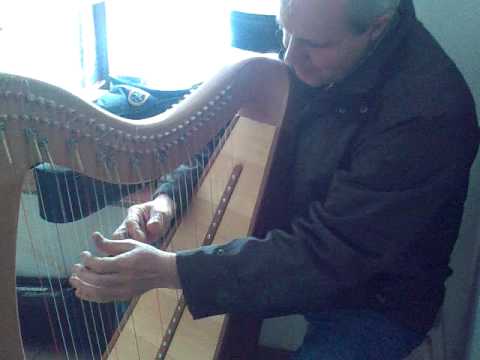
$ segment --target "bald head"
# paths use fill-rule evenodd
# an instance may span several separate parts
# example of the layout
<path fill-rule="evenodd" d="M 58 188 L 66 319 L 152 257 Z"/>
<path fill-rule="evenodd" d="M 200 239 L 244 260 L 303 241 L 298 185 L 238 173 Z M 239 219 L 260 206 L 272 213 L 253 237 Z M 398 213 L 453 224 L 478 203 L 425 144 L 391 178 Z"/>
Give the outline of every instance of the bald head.
<path fill-rule="evenodd" d="M 366 31 L 371 24 L 378 18 L 384 16 L 392 16 L 397 10 L 401 1 L 402 0 L 281 0 L 281 11 L 291 12 L 299 2 L 303 2 L 308 1 L 312 3 L 310 7 L 311 9 L 315 9 L 319 12 L 324 11 L 324 6 L 328 6 L 332 2 L 340 3 L 344 10 L 345 11 L 346 19 L 351 26 L 352 30 L 358 33 Z"/>

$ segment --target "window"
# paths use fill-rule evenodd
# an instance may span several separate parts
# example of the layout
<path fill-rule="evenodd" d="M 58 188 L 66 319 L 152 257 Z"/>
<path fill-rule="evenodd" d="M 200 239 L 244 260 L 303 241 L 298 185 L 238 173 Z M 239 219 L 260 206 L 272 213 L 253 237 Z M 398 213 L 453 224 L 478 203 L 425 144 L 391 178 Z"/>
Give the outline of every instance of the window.
<path fill-rule="evenodd" d="M 149 85 L 165 90 L 189 88 L 192 84 L 202 81 L 226 64 L 247 55 L 231 48 L 230 11 L 235 10 L 275 14 L 278 0 L 210 0 L 206 1 L 190 0 L 164 0 L 160 1 L 138 0 L 134 2 L 107 0 L 106 5 L 107 31 L 110 72 L 113 76 L 132 76 L 147 80 Z"/>
<path fill-rule="evenodd" d="M 92 0 L 67 1 L 61 0 L 44 0 L 40 1 L 24 0 L 0 1 L 0 47 L 1 51 L 0 64 L 0 71 L 14 73 L 48 81 L 68 89 L 76 90 L 95 81 L 93 77 L 95 66 L 95 52 L 92 9 Z"/>

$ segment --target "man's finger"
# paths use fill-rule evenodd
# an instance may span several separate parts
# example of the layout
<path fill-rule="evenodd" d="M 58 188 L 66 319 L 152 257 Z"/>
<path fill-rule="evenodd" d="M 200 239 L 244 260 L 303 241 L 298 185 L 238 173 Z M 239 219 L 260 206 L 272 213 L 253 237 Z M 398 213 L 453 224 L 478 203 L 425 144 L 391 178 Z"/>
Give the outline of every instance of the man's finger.
<path fill-rule="evenodd" d="M 92 271 L 87 267 L 83 266 L 79 264 L 75 264 L 72 269 L 72 276 L 76 276 L 83 281 L 97 287 L 109 287 L 109 288 L 125 286 L 126 282 L 124 278 L 118 273 L 113 274 L 109 273 L 97 273 Z"/>
<path fill-rule="evenodd" d="M 168 227 L 166 223 L 165 215 L 158 211 L 152 208 L 150 216 L 146 226 L 147 228 L 148 240 L 153 242 L 159 240 L 161 236 L 165 233 Z"/>
<path fill-rule="evenodd" d="M 104 238 L 102 234 L 97 232 L 92 235 L 92 239 L 94 240 L 95 245 L 98 250 L 107 255 L 113 256 L 121 254 L 132 250 L 135 246 L 132 241 L 126 240 L 116 240 L 114 241 Z"/>
<path fill-rule="evenodd" d="M 139 223 L 136 219 L 127 218 L 126 220 L 127 236 L 128 236 L 135 240 L 142 242 L 144 242 L 146 238 L 146 234 L 145 233 L 142 229 L 140 224 Z"/>
<path fill-rule="evenodd" d="M 83 266 L 97 273 L 102 274 L 114 273 L 118 273 L 121 268 L 121 265 L 117 259 L 113 257 L 97 257 L 84 253 L 81 254 Z"/>
<path fill-rule="evenodd" d="M 126 223 L 124 220 L 119 227 L 112 233 L 111 238 L 114 240 L 120 240 L 129 238 Z"/>
<path fill-rule="evenodd" d="M 112 301 L 116 299 L 121 300 L 128 300 L 129 298 L 125 292 L 118 288 L 101 287 L 90 284 L 84 281 L 77 276 L 76 275 L 72 275 L 69 280 L 72 287 L 76 289 L 75 292 L 76 296 L 82 300 L 91 301 L 102 303 Z"/>

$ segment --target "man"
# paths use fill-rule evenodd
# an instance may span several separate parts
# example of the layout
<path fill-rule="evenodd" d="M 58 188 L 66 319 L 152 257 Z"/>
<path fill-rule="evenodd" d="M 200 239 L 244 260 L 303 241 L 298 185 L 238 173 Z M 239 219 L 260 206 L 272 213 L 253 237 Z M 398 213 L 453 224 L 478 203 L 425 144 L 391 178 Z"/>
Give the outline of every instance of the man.
<path fill-rule="evenodd" d="M 450 275 L 449 257 L 459 230 L 468 183 L 469 170 L 478 147 L 478 131 L 473 100 L 463 79 L 454 64 L 417 20 L 411 0 L 283 0 L 278 19 L 284 34 L 284 61 L 291 69 L 298 83 L 294 97 L 302 106 L 296 137 L 296 145 L 289 155 L 291 177 L 288 181 L 288 224 L 272 219 L 274 225 L 264 238 L 237 239 L 223 246 L 212 246 L 174 254 L 159 251 L 147 245 L 129 240 L 109 241 L 95 234 L 98 248 L 114 257 L 98 258 L 84 253 L 84 264 L 75 266 L 71 282 L 81 298 L 103 301 L 134 296 L 154 287 L 182 287 L 189 307 L 195 318 L 228 312 L 268 316 L 291 313 L 304 313 L 310 325 L 302 346 L 295 355 L 295 359 L 402 359 L 420 343 L 432 324 L 443 299 L 445 279 Z M 173 204 L 169 196 L 163 193 L 152 202 L 133 208 L 115 236 L 152 242 L 163 230 L 162 224 L 172 213 Z M 133 280 L 128 288 L 123 287 L 121 279 L 128 275 Z"/>

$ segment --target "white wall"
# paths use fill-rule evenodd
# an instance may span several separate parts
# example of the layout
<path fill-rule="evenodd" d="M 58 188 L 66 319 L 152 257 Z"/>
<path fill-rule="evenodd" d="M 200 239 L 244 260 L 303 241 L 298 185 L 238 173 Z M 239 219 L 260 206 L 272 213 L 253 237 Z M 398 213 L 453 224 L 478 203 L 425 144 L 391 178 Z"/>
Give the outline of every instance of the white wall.
<path fill-rule="evenodd" d="M 479 39 L 480 20 L 480 0 L 414 0 L 418 17 L 437 39 L 448 53 L 455 61 L 465 77 L 475 97 L 477 108 L 477 114 L 480 114 L 480 43 Z M 472 171 L 471 184 L 460 237 L 454 252 L 451 263 L 454 269 L 454 274 L 447 284 L 448 292 L 445 307 L 446 312 L 444 318 L 446 326 L 447 348 L 447 359 L 462 359 L 466 340 L 465 330 L 472 321 L 469 317 L 468 304 L 472 283 L 479 283 L 473 277 L 473 262 L 479 260 L 474 255 L 478 254 L 478 228 L 480 216 L 480 162 L 478 158 Z M 480 329 L 477 329 L 475 344 L 470 360 L 480 359 Z"/>

